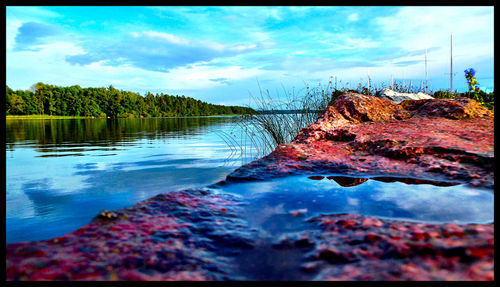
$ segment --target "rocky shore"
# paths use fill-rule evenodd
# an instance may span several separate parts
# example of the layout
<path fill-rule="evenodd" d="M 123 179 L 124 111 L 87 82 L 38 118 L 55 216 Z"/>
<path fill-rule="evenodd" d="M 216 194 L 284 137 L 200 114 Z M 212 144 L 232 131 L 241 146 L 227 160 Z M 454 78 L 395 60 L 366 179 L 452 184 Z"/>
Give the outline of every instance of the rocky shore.
<path fill-rule="evenodd" d="M 307 227 L 299 231 L 287 232 L 273 239 L 263 238 L 242 215 L 248 203 L 245 198 L 204 188 L 194 190 L 174 191 L 159 195 L 128 208 L 99 214 L 91 223 L 71 233 L 49 240 L 8 244 L 6 248 L 6 280 L 494 280 L 494 224 L 434 224 L 393 220 L 355 214 L 321 214 L 306 218 L 299 209 L 288 216 L 301 219 Z M 494 150 L 493 113 L 472 100 L 464 98 L 449 100 L 429 99 L 396 103 L 386 99 L 350 93 L 343 95 L 313 124 L 301 131 L 291 143 L 278 146 L 270 155 L 235 170 L 219 186 L 240 182 L 261 181 L 292 175 L 306 175 L 313 179 L 321 179 L 331 173 L 341 173 L 347 177 L 331 177 L 342 186 L 352 186 L 366 181 L 363 177 L 376 175 L 378 180 L 443 185 L 465 184 L 492 190 L 494 186 Z"/>
<path fill-rule="evenodd" d="M 398 105 L 386 99 L 351 93 L 343 95 L 313 124 L 302 130 L 291 143 L 280 145 L 269 155 L 240 168 L 228 176 L 229 181 L 263 180 L 275 177 L 301 173 L 320 173 L 337 172 L 351 175 L 376 174 L 468 183 L 472 185 L 492 188 L 494 184 L 493 174 L 494 164 L 494 129 L 493 112 L 486 109 L 473 100 L 466 98 L 451 100 L 430 99 L 413 101 L 404 101 Z"/>

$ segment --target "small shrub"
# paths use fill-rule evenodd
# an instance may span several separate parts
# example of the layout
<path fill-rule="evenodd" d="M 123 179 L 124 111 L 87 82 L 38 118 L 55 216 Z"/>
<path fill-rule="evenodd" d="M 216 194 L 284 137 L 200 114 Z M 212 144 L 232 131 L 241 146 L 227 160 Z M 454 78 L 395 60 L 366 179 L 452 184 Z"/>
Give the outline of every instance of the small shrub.
<path fill-rule="evenodd" d="M 437 90 L 439 91 L 434 92 L 433 97 L 439 99 L 454 99 L 460 96 L 462 94 L 457 93 L 457 91 L 452 92 L 445 90 L 446 91 L 441 90 Z"/>

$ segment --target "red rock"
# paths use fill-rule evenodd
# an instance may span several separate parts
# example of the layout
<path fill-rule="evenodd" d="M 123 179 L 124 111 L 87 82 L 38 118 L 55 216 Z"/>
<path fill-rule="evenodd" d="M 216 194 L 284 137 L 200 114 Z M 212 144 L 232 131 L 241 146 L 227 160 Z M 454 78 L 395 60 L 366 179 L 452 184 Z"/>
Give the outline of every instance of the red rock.
<path fill-rule="evenodd" d="M 359 224 L 355 221 L 351 220 L 339 220 L 338 222 L 337 220 L 337 225 L 339 225 L 345 228 L 348 228 L 353 227 L 358 225 Z"/>
<path fill-rule="evenodd" d="M 443 230 L 443 234 L 447 237 L 451 236 L 455 236 L 461 238 L 464 234 L 464 229 L 456 225 L 450 224 L 446 224 L 442 226 L 446 229 Z"/>
<path fill-rule="evenodd" d="M 281 145 L 271 154 L 238 169 L 227 177 L 229 181 L 234 180 L 267 179 L 295 172 L 320 170 L 324 172 L 361 173 L 419 178 L 437 181 L 452 181 L 456 183 L 467 183 L 490 188 L 494 186 L 494 129 L 493 112 L 486 109 L 473 100 L 464 98 L 452 100 L 433 99 L 408 102 L 397 105 L 386 99 L 350 93 L 346 93 L 338 98 L 332 106 L 327 107 L 324 114 L 314 123 L 302 130 L 291 143 Z"/>
<path fill-rule="evenodd" d="M 346 120 L 353 122 L 362 122 L 373 121 L 390 120 L 405 117 L 409 117 L 409 113 L 405 112 L 402 107 L 389 100 L 381 98 L 352 93 L 346 93 L 337 99 L 333 105 Z M 403 114 L 398 114 L 397 112 L 401 112 Z"/>
<path fill-rule="evenodd" d="M 382 240 L 382 237 L 380 235 L 373 233 L 369 233 L 365 235 L 365 240 L 369 242 L 374 242 Z"/>
<path fill-rule="evenodd" d="M 442 237 L 440 232 L 438 231 L 432 231 L 428 232 L 429 237 L 436 238 L 440 238 Z"/>
<path fill-rule="evenodd" d="M 467 254 L 470 256 L 478 258 L 483 258 L 489 255 L 493 256 L 493 248 L 489 247 L 472 247 L 467 250 Z"/>
<path fill-rule="evenodd" d="M 380 220 L 376 218 L 370 218 L 368 217 L 363 220 L 362 225 L 364 227 L 379 227 L 383 226 L 383 222 Z"/>

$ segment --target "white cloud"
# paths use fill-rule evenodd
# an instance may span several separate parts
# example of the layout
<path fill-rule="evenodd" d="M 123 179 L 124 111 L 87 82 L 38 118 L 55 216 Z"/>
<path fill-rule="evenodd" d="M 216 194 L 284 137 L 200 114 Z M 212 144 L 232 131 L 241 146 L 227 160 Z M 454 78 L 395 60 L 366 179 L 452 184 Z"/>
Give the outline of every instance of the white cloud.
<path fill-rule="evenodd" d="M 279 21 L 283 20 L 282 19 L 281 14 L 280 16 L 280 11 L 277 9 L 271 9 L 269 15 L 270 17 L 275 19 Z"/>
<path fill-rule="evenodd" d="M 394 204 L 399 208 L 411 213 L 416 220 L 429 220 L 444 221 L 455 220 L 469 222 L 484 222 L 492 220 L 493 216 L 493 194 L 487 191 L 470 191 L 470 187 L 464 185 L 452 187 L 440 187 L 429 185 L 422 185 L 414 186 L 401 183 L 393 183 L 394 186 L 398 185 L 397 188 L 386 188 L 382 185 L 374 188 L 374 191 L 370 198 L 376 201 L 388 201 Z M 459 210 L 455 206 L 460 206 Z M 416 193 L 415 189 L 419 190 Z"/>
<path fill-rule="evenodd" d="M 349 15 L 347 19 L 349 20 L 347 21 L 354 22 L 359 20 L 359 14 L 357 13 L 353 13 Z"/>
<path fill-rule="evenodd" d="M 174 44 L 183 45 L 189 45 L 190 41 L 186 39 L 170 34 L 161 32 L 151 31 L 145 31 L 147 32 L 143 32 L 143 34 L 150 37 L 162 39 Z M 138 33 L 133 34 L 138 36 Z"/>
<path fill-rule="evenodd" d="M 142 34 L 148 37 L 154 38 L 161 39 L 173 44 L 187 46 L 203 46 L 220 52 L 229 51 L 234 51 L 241 52 L 257 48 L 257 45 L 253 44 L 247 45 L 235 44 L 227 45 L 212 41 L 202 40 L 192 40 L 185 38 L 179 37 L 172 34 L 162 32 L 152 31 L 147 31 L 142 33 L 134 32 L 129 33 L 135 38 L 139 37 L 141 33 Z M 257 33 L 257 37 L 262 37 L 267 38 L 265 35 Z"/>
<path fill-rule="evenodd" d="M 11 50 L 14 46 L 17 33 L 18 29 L 22 26 L 23 22 L 18 20 L 8 20 L 10 21 L 6 21 L 6 49 L 7 51 Z"/>
<path fill-rule="evenodd" d="M 224 82 L 210 80 L 216 78 L 225 78 L 225 82 L 238 81 L 257 77 L 270 72 L 252 68 L 247 69 L 241 66 L 212 66 L 208 63 L 203 63 L 174 68 L 166 72 L 150 71 L 129 65 L 110 66 L 105 59 L 86 65 L 72 65 L 65 60 L 67 56 L 81 55 L 87 52 L 79 46 L 68 42 L 56 42 L 46 45 L 38 45 L 39 51 L 10 51 L 7 55 L 7 82 L 12 89 L 27 89 L 33 84 L 40 81 L 46 83 L 63 86 L 78 84 L 84 87 L 89 86 L 94 87 L 107 86 L 112 84 L 117 88 L 133 91 L 162 90 L 166 92 L 170 90 L 202 90 L 226 85 Z M 239 47 L 242 49 L 247 47 Z"/>
<path fill-rule="evenodd" d="M 364 49 L 378 47 L 381 43 L 378 41 L 372 40 L 365 38 L 353 36 L 349 34 L 345 33 L 324 33 L 324 36 L 318 42 L 322 43 L 328 46 L 327 50 L 334 51 L 342 51 L 349 50 Z"/>
<path fill-rule="evenodd" d="M 205 65 L 196 65 L 196 64 L 189 67 L 182 67 L 170 70 L 169 73 L 164 74 L 165 80 L 168 81 L 168 87 L 175 89 L 182 89 L 188 87 L 191 89 L 202 89 L 225 85 L 223 83 L 211 81 L 210 79 L 219 78 L 226 78 L 226 81 L 237 81 L 257 77 L 255 76 L 263 75 L 265 72 L 255 68 L 246 69 L 240 66 L 217 67 L 213 67 Z"/>

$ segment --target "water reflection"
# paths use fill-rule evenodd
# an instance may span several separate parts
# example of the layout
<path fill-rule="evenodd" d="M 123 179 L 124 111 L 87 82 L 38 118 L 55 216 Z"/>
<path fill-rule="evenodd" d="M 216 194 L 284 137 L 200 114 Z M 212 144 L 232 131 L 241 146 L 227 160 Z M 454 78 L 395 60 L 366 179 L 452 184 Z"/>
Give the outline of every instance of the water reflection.
<path fill-rule="evenodd" d="M 328 176 L 327 179 L 333 180 L 339 184 L 340 186 L 345 187 L 356 186 L 361 184 L 367 181 L 369 179 L 365 178 L 346 177 L 344 176 Z"/>
<path fill-rule="evenodd" d="M 326 179 L 333 180 L 341 186 L 346 187 L 357 186 L 369 180 L 367 179 L 388 183 L 399 182 L 407 184 L 415 185 L 422 184 L 428 184 L 438 186 L 451 186 L 460 185 L 457 182 L 441 181 L 428 180 L 411 178 L 399 177 L 387 177 L 379 176 L 368 178 L 362 178 L 342 176 L 327 176 Z"/>
<path fill-rule="evenodd" d="M 235 121 L 237 117 L 195 117 L 191 118 L 158 118 L 136 119 L 79 119 L 57 120 L 6 120 L 6 140 L 7 148 L 11 149 L 16 145 L 24 144 L 30 146 L 36 145 L 39 152 L 49 152 L 58 151 L 62 148 L 69 148 L 86 149 L 83 147 L 102 146 L 126 146 L 140 139 L 158 140 L 168 138 L 185 138 L 205 133 L 209 127 L 224 124 L 229 124 Z"/>
<path fill-rule="evenodd" d="M 24 194 L 28 197 L 32 204 L 34 210 L 34 216 L 39 217 L 48 217 L 56 212 L 57 206 L 67 203 L 70 199 L 67 194 L 61 194 L 61 190 L 53 189 L 51 188 L 50 179 L 43 179 L 45 180 L 33 181 L 23 184 L 22 189 L 24 190 Z M 52 202 L 52 205 L 47 205 L 46 202 Z"/>
<path fill-rule="evenodd" d="M 309 217 L 324 213 L 355 213 L 364 215 L 412 221 L 435 223 L 486 223 L 493 222 L 493 191 L 474 188 L 464 185 L 457 185 L 439 186 L 444 183 L 423 181 L 424 183 L 414 184 L 420 180 L 415 179 L 393 178 L 385 178 L 380 182 L 380 177 L 368 178 L 355 178 L 335 175 L 328 178 L 333 180 L 312 180 L 305 176 L 298 176 L 282 178 L 266 182 L 232 183 L 212 187 L 217 191 L 230 193 L 241 196 L 249 200 L 246 210 L 246 216 L 253 226 L 266 231 L 270 237 L 286 231 L 296 231 L 305 228 L 301 216 Z"/>
<path fill-rule="evenodd" d="M 6 214 L 6 242 L 10 243 L 19 241 L 49 239 L 74 230 L 86 224 L 99 212 L 105 209 L 112 210 L 130 206 L 140 201 L 160 193 L 179 189 L 201 187 L 224 179 L 226 175 L 241 164 L 242 159 L 237 158 L 228 160 L 231 151 L 218 134 L 234 130 L 235 117 L 201 117 L 197 118 L 124 119 L 113 120 L 97 119 L 47 120 L 10 120 L 6 122 L 7 165 Z"/>

